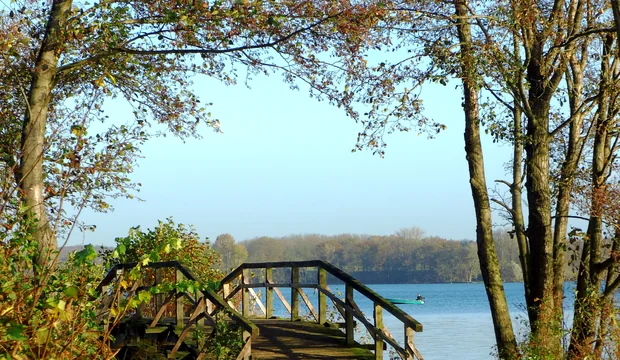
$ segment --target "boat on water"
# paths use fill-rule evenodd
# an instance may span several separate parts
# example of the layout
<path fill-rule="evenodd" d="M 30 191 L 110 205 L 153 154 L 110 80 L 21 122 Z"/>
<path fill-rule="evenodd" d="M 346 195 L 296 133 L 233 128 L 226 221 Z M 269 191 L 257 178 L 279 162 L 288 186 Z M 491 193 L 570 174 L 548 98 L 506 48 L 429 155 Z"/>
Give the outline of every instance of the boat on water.
<path fill-rule="evenodd" d="M 416 304 L 420 305 L 425 304 L 425 301 L 423 300 L 402 299 L 394 299 L 386 298 L 388 299 L 385 299 L 394 304 Z"/>

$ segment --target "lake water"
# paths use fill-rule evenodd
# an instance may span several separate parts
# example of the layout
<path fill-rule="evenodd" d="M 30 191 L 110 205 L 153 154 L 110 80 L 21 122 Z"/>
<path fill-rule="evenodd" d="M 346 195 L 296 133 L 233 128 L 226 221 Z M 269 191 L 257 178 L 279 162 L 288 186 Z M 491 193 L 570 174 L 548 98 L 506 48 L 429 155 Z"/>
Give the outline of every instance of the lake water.
<path fill-rule="evenodd" d="M 397 306 L 424 325 L 423 332 L 415 333 L 415 343 L 425 360 L 459 359 L 464 360 L 475 360 L 494 359 L 495 336 L 486 293 L 482 283 L 470 283 L 466 284 L 395 284 L 367 285 L 385 298 L 393 298 L 414 299 L 419 292 L 427 299 L 424 305 L 403 304 Z M 524 310 L 523 283 L 506 283 L 505 289 L 516 334 L 520 338 L 524 338 L 526 326 L 523 324 L 527 316 Z M 384 310 L 384 322 L 396 340 L 402 345 L 404 337 L 402 323 Z M 372 321 L 372 303 L 355 291 L 354 299 L 367 318 Z M 567 283 L 565 307 L 572 303 L 572 284 Z M 329 285 L 334 293 L 343 293 L 343 286 Z M 274 311 L 279 314 L 283 309 L 277 305 L 280 301 L 274 301 Z M 311 299 L 316 298 L 309 288 L 306 292 Z"/>
<path fill-rule="evenodd" d="M 415 335 L 415 343 L 424 358 L 429 360 L 438 359 L 493 359 L 495 339 L 492 321 L 484 285 L 480 283 L 468 284 L 417 284 L 395 285 L 370 285 L 372 289 L 387 298 L 414 298 L 417 293 L 423 294 L 426 298 L 426 303 L 422 305 L 397 305 L 403 310 L 423 324 L 424 331 Z M 524 326 L 520 325 L 522 320 L 528 315 L 524 312 L 523 283 L 510 283 L 505 285 L 506 294 L 514 324 L 515 330 L 523 332 Z M 399 342 L 403 336 L 400 322 L 390 316 L 391 321 L 387 324 L 388 328 Z"/>

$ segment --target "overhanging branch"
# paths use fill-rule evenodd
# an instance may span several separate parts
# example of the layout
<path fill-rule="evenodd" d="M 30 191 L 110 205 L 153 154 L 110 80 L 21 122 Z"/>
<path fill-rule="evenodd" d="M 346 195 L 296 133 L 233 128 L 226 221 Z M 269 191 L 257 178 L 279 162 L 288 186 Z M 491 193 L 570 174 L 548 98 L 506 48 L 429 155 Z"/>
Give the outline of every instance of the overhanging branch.
<path fill-rule="evenodd" d="M 251 50 L 265 48 L 270 48 L 287 41 L 301 33 L 308 31 L 341 14 L 341 12 L 325 17 L 314 23 L 296 30 L 275 40 L 269 42 L 251 45 L 247 45 L 221 49 L 198 48 L 188 49 L 174 49 L 148 50 L 133 49 L 121 47 L 117 48 L 113 48 L 107 51 L 85 59 L 59 67 L 57 73 L 63 72 L 80 67 L 84 66 L 95 61 L 104 59 L 119 54 L 128 54 L 140 56 L 166 55 L 173 54 L 183 55 L 198 54 L 223 54 Z"/>

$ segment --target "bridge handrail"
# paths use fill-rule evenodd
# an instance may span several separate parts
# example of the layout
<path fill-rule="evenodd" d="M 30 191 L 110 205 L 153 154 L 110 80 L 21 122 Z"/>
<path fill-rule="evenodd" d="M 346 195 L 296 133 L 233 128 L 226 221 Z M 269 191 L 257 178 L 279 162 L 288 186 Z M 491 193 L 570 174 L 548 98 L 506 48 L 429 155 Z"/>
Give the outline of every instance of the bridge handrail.
<path fill-rule="evenodd" d="M 327 262 L 322 260 L 311 260 L 307 261 L 299 261 L 244 263 L 235 269 L 220 282 L 220 289 L 223 293 L 225 301 L 229 301 L 241 291 L 241 311 L 244 316 L 250 316 L 250 295 L 267 319 L 273 315 L 273 290 L 291 315 L 291 321 L 300 320 L 299 313 L 300 297 L 306 305 L 318 324 L 327 325 L 325 299 L 329 298 L 344 319 L 346 342 L 349 346 L 355 343 L 354 335 L 355 319 L 361 322 L 374 339 L 375 359 L 383 359 L 384 343 L 390 344 L 402 359 L 423 359 L 413 342 L 414 332 L 422 332 L 423 326 L 418 321 L 347 273 Z M 383 309 L 387 311 L 404 324 L 404 346 L 400 345 L 385 326 L 383 320 Z M 354 300 L 354 289 L 373 303 L 373 310 L 374 324 L 366 318 Z M 345 286 L 345 300 L 341 299 L 332 292 L 327 285 L 327 273 L 344 282 Z M 277 268 L 291 268 L 291 278 L 290 283 L 278 283 L 273 281 L 273 271 Z M 317 268 L 317 283 L 300 283 L 300 268 Z M 252 283 L 246 270 L 265 269 L 265 283 Z M 319 308 L 317 312 L 302 288 L 313 288 L 318 290 L 319 295 L 318 304 Z M 291 287 L 290 306 L 280 291 L 279 287 Z M 264 287 L 266 292 L 265 306 L 254 290 L 258 287 Z M 232 282 L 240 278 L 236 285 Z"/>
<path fill-rule="evenodd" d="M 215 307 L 215 311 L 224 310 L 229 313 L 231 320 L 240 326 L 248 334 L 243 337 L 247 344 L 242 351 L 249 354 L 249 350 L 250 342 L 251 337 L 255 337 L 259 334 L 259 330 L 257 326 L 244 317 L 236 310 L 232 307 L 216 292 L 205 286 L 196 289 L 203 297 L 211 302 Z M 134 268 L 140 264 L 136 262 L 124 263 L 114 265 L 107 273 L 95 290 L 97 294 L 101 294 L 102 290 L 107 286 L 111 284 L 114 279 L 119 275 L 119 271 L 129 270 Z M 141 266 L 142 268 L 155 269 L 171 268 L 176 270 L 182 274 L 187 280 L 194 281 L 202 284 L 195 276 L 178 261 L 166 261 L 164 262 L 156 262 Z"/>
<path fill-rule="evenodd" d="M 423 332 L 423 325 L 402 310 L 350 275 L 333 265 L 323 260 L 310 260 L 308 261 L 274 262 L 246 263 L 240 265 L 222 280 L 220 284 L 225 284 L 240 276 L 244 269 L 275 268 L 304 267 L 313 267 L 322 268 L 345 283 L 350 285 L 356 290 L 378 304 L 406 325 L 418 332 Z"/>

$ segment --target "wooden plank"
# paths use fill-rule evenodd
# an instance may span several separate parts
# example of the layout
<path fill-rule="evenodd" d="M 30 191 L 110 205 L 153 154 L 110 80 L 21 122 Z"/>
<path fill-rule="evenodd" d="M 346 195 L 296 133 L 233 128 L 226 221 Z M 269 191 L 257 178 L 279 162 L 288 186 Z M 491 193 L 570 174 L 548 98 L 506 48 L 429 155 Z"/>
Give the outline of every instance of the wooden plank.
<path fill-rule="evenodd" d="M 248 289 L 243 289 L 242 292 L 242 315 L 247 318 L 250 314 L 249 297 L 249 291 L 246 290 Z M 249 283 L 248 271 L 243 269 L 241 279 L 241 284 L 245 285 Z"/>
<path fill-rule="evenodd" d="M 211 289 L 205 287 L 201 292 L 205 298 L 212 302 L 216 312 L 220 309 L 226 309 L 230 312 L 232 320 L 241 326 L 246 330 L 256 336 L 259 332 L 258 328 L 252 323 L 238 313 L 234 308 L 232 304 L 227 302 Z M 151 263 L 141 268 L 147 269 L 156 269 L 171 268 L 175 269 L 175 278 L 180 280 L 179 274 L 183 276 L 188 280 L 197 281 L 195 277 L 190 271 L 186 269 L 177 261 L 160 262 Z M 136 267 L 138 263 L 134 262 L 115 265 L 106 275 L 100 284 L 97 286 L 96 291 L 99 293 L 111 282 L 125 271 Z M 177 323 L 184 311 L 179 311 L 179 305 L 183 303 L 182 297 L 177 297 Z M 134 284 L 134 290 L 129 293 L 132 297 L 138 283 Z M 180 321 L 181 325 L 184 320 Z"/>
<path fill-rule="evenodd" d="M 291 320 L 294 321 L 299 320 L 299 289 L 291 286 Z M 295 284 L 299 283 L 299 267 L 293 267 L 291 270 L 291 284 Z"/>
<path fill-rule="evenodd" d="M 240 276 L 246 264 L 242 264 L 232 271 L 225 277 L 221 280 L 221 284 L 225 284 L 230 283 L 236 278 Z"/>
<path fill-rule="evenodd" d="M 244 345 L 236 359 L 237 360 L 247 360 L 251 359 L 251 336 Z"/>
<path fill-rule="evenodd" d="M 339 305 L 339 303 L 332 301 L 337 310 L 340 314 L 343 319 L 345 318 L 345 312 L 344 308 Z M 328 286 L 323 287 L 325 288 L 317 288 L 319 291 L 325 294 L 329 293 L 332 294 L 334 294 Z"/>
<path fill-rule="evenodd" d="M 382 329 L 383 333 L 389 338 L 391 338 L 395 343 L 396 341 L 391 333 L 388 328 L 384 326 Z"/>
<path fill-rule="evenodd" d="M 255 283 L 239 285 L 239 287 L 244 289 L 253 288 L 260 288 L 270 286 L 268 287 L 279 288 L 317 288 L 319 285 L 312 283 L 269 283 L 266 282 L 262 283 Z"/>
<path fill-rule="evenodd" d="M 376 302 L 385 310 L 392 314 L 393 316 L 412 328 L 416 331 L 421 332 L 423 328 L 422 324 L 403 311 L 398 307 L 385 299 L 359 281 L 343 271 L 332 265 L 322 260 L 317 260 L 320 266 L 326 269 L 331 274 L 352 287 L 357 291 L 371 300 L 371 301 Z"/>
<path fill-rule="evenodd" d="M 275 268 L 286 268 L 295 266 L 300 268 L 307 267 L 315 267 L 322 268 L 340 280 L 353 287 L 354 289 L 370 299 L 371 301 L 376 302 L 395 317 L 418 332 L 423 331 L 423 325 L 403 311 L 398 307 L 391 303 L 350 275 L 329 263 L 321 260 L 313 260 L 309 261 L 268 262 L 250 263 L 246 263 L 241 265 L 232 273 L 225 278 L 222 283 L 228 282 L 227 279 L 234 278 L 234 274 L 242 269 Z"/>
<path fill-rule="evenodd" d="M 207 305 L 207 301 L 206 301 L 204 296 L 202 295 L 198 295 L 198 291 L 196 291 L 196 295 L 195 296 L 197 299 L 197 303 L 204 302 L 204 308 L 205 306 L 204 312 L 208 314 Z M 204 317 L 199 320 L 198 319 L 197 325 L 202 326 L 204 327 L 205 323 Z"/>
<path fill-rule="evenodd" d="M 291 307 L 286 299 L 278 288 L 274 288 L 274 291 L 285 307 L 290 314 L 291 312 Z"/>
<path fill-rule="evenodd" d="M 228 300 L 232 297 L 230 289 L 231 285 L 231 284 L 226 283 L 228 284 L 223 284 L 223 289 L 224 299 L 231 308 L 235 308 L 235 304 L 232 301 Z"/>
<path fill-rule="evenodd" d="M 155 286 L 156 286 L 162 283 L 163 279 L 162 269 L 160 267 L 159 269 L 155 269 Z M 155 295 L 155 303 L 156 309 L 160 309 L 163 303 L 164 299 L 164 293 L 160 293 Z"/>
<path fill-rule="evenodd" d="M 162 317 L 168 306 L 172 301 L 173 299 L 176 300 L 176 297 L 182 295 L 179 293 L 174 292 L 176 291 L 171 291 L 162 304 L 159 308 L 158 312 L 149 326 L 149 327 L 153 327 L 156 326 L 160 319 Z"/>
<path fill-rule="evenodd" d="M 273 287 L 269 286 L 273 281 L 273 269 L 269 268 L 265 268 L 265 285 L 266 295 L 265 293 L 266 299 L 266 308 L 265 317 L 268 319 L 273 317 Z"/>
<path fill-rule="evenodd" d="M 414 330 L 409 327 L 405 326 L 405 353 L 406 351 L 405 358 L 407 360 L 414 359 L 423 360 L 422 356 L 417 349 L 414 344 Z"/>
<path fill-rule="evenodd" d="M 331 292 L 324 292 L 335 304 L 338 303 L 347 311 L 352 313 L 354 317 L 358 319 L 367 329 L 371 336 L 375 336 L 378 331 L 382 337 L 384 341 L 391 345 L 394 349 L 400 356 L 404 358 L 405 349 L 398 344 L 394 339 L 387 336 L 379 329 L 375 329 L 373 325 L 364 317 L 363 313 L 359 312 L 352 306 L 344 302 Z"/>
<path fill-rule="evenodd" d="M 374 303 L 373 308 L 374 328 L 383 330 L 384 326 L 383 319 L 382 307 L 376 303 Z M 384 343 L 379 333 L 376 333 L 374 337 L 375 347 L 375 353 L 376 359 L 383 360 L 383 355 Z"/>
<path fill-rule="evenodd" d="M 346 328 L 345 332 L 346 336 L 346 344 L 351 346 L 354 342 L 354 330 L 355 325 L 353 321 L 353 311 L 349 310 L 345 308 L 345 320 Z M 353 301 L 353 288 L 347 283 L 345 286 L 345 303 L 350 306 Z"/>
<path fill-rule="evenodd" d="M 230 290 L 228 295 L 224 297 L 225 300 L 229 300 L 235 297 L 235 296 L 238 292 L 243 290 L 246 287 L 242 284 L 239 285 L 237 285 L 231 292 Z M 230 286 L 233 284 L 227 284 L 226 285 Z M 230 305 L 233 306 L 234 308 L 234 305 Z M 248 287 L 250 287 L 249 285 Z"/>
<path fill-rule="evenodd" d="M 312 316 L 314 317 L 315 321 L 319 322 L 319 319 L 317 314 L 312 304 L 307 296 L 304 291 L 300 288 L 301 289 L 298 289 L 299 294 L 309 310 Z"/>
<path fill-rule="evenodd" d="M 187 292 L 183 292 L 184 297 L 188 300 L 191 305 L 194 306 L 197 304 L 198 300 L 197 301 L 196 296 L 192 297 L 192 295 Z"/>
<path fill-rule="evenodd" d="M 266 310 L 265 306 L 262 302 L 260 298 L 254 290 L 253 288 L 249 288 L 248 291 L 261 311 L 262 315 L 266 315 Z"/>
<path fill-rule="evenodd" d="M 184 326 L 184 322 L 183 297 L 181 296 L 177 296 L 176 299 L 176 326 L 178 327 L 182 327 Z M 176 268 L 175 275 L 175 281 L 177 285 L 183 278 L 183 275 L 181 271 L 177 269 Z M 181 295 L 183 295 L 182 292 Z"/>
<path fill-rule="evenodd" d="M 214 303 L 209 299 L 206 300 L 207 304 L 207 313 L 211 315 L 213 313 L 214 309 Z"/>
<path fill-rule="evenodd" d="M 204 299 L 201 299 L 196 306 L 194 310 L 190 316 L 189 320 L 186 326 L 185 326 L 173 348 L 168 355 L 168 357 L 173 357 L 176 353 L 183 342 L 184 339 L 187 335 L 191 327 L 196 323 L 198 319 L 204 317 Z"/>
<path fill-rule="evenodd" d="M 325 294 L 318 290 L 318 312 L 319 316 L 318 321 L 319 324 L 323 324 L 327 321 L 326 318 L 327 313 L 326 298 Z M 325 269 L 321 268 L 317 268 L 318 275 L 317 273 L 318 279 L 318 286 L 323 288 L 327 288 L 327 275 Z"/>
<path fill-rule="evenodd" d="M 294 359 L 337 360 L 349 359 L 354 360 L 374 360 L 374 355 L 369 349 L 362 345 L 344 346 L 345 336 L 341 330 L 332 327 L 328 327 L 312 322 L 292 322 L 288 320 L 266 319 L 256 319 L 255 324 L 260 328 L 261 336 L 252 339 L 252 355 L 253 359 L 288 360 Z"/>
<path fill-rule="evenodd" d="M 109 314 L 112 305 L 117 296 L 116 292 L 110 294 L 108 289 L 106 289 L 105 294 L 102 299 L 101 304 L 98 310 L 97 315 L 97 319 L 100 321 Z M 106 288 L 108 287 L 107 285 Z"/>

